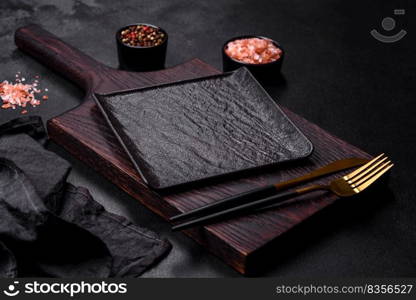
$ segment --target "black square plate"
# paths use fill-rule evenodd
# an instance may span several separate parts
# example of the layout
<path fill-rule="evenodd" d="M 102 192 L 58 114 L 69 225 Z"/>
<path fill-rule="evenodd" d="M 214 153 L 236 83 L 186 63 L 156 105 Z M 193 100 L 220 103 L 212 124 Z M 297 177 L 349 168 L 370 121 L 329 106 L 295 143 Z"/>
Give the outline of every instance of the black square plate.
<path fill-rule="evenodd" d="M 147 184 L 153 188 L 160 189 L 188 183 L 236 172 L 304 158 L 311 154 L 314 146 L 288 118 L 247 69 L 242 68 L 233 72 L 192 80 L 183 81 L 151 87 L 108 94 L 95 95 L 96 102 L 138 171 Z"/>

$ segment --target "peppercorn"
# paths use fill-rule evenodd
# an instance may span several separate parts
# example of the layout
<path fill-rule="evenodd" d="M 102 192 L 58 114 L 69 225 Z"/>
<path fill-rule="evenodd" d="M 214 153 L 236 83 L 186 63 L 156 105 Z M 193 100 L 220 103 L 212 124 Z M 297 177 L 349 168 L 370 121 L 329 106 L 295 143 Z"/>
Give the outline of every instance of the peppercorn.
<path fill-rule="evenodd" d="M 165 39 L 165 33 L 158 28 L 152 26 L 142 25 L 133 25 L 121 31 L 120 40 L 125 44 L 131 46 L 148 47 L 152 47 L 157 46 L 163 43 Z"/>

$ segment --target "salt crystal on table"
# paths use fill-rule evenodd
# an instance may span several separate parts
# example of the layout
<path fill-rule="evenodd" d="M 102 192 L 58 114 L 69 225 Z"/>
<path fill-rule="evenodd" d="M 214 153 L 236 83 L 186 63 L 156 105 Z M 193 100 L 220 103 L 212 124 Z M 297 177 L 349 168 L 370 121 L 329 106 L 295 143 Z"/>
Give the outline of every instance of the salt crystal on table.
<path fill-rule="evenodd" d="M 35 99 L 37 93 L 41 93 L 41 90 L 37 88 L 38 84 L 38 80 L 36 80 L 31 84 L 21 83 L 27 80 L 24 78 L 19 78 L 20 70 L 15 76 L 15 83 L 10 83 L 6 80 L 0 83 L 0 98 L 3 102 L 0 108 L 6 109 L 11 108 L 16 110 L 16 106 L 24 108 L 29 104 L 35 107 L 40 104 L 40 100 Z M 25 114 L 28 110 L 23 110 L 21 113 Z M 42 98 L 45 99 L 45 96 Z"/>

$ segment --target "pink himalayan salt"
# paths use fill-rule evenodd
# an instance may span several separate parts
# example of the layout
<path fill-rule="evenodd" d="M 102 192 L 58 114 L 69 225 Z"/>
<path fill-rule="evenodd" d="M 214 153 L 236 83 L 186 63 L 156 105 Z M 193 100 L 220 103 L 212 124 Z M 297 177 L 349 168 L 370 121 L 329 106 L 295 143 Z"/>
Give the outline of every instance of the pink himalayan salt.
<path fill-rule="evenodd" d="M 41 104 L 40 100 L 36 99 L 36 94 L 42 93 L 38 86 L 39 82 L 37 79 L 31 84 L 25 84 L 26 78 L 20 78 L 20 71 L 16 76 L 15 83 L 10 83 L 6 80 L 0 83 L 0 99 L 3 102 L 1 106 L 2 109 L 10 109 L 8 108 L 16 109 L 16 107 L 26 108 L 28 104 L 35 107 Z M 28 112 L 25 108 L 20 113 L 25 114 Z M 47 97 L 45 94 L 42 99 L 46 101 Z M 38 76 L 35 78 L 39 78 Z"/>
<path fill-rule="evenodd" d="M 245 63 L 254 64 L 264 64 L 272 62 L 278 60 L 282 54 L 282 50 L 277 47 L 271 40 L 258 38 L 249 38 L 243 39 L 236 40 L 229 42 L 226 46 L 225 51 L 227 55 L 234 59 Z"/>

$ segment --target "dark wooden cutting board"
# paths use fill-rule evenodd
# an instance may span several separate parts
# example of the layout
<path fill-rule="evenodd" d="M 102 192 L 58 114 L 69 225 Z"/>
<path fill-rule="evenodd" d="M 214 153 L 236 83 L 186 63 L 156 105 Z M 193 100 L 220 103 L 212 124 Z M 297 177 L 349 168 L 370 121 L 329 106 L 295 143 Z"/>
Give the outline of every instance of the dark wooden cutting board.
<path fill-rule="evenodd" d="M 231 178 L 208 182 L 190 187 L 159 193 L 148 188 L 137 173 L 91 98 L 92 92 L 105 93 L 128 89 L 136 88 L 218 74 L 218 70 L 197 59 L 169 69 L 155 72 L 137 73 L 121 71 L 107 67 L 82 53 L 34 24 L 20 29 L 16 32 L 16 43 L 19 48 L 77 84 L 86 91 L 85 102 L 76 108 L 48 121 L 48 130 L 51 139 L 156 213 L 166 219 L 174 215 L 216 200 L 268 184 L 285 180 L 307 173 L 316 168 L 338 159 L 356 156 L 369 158 L 370 155 L 332 135 L 301 117 L 284 108 L 285 112 L 312 142 L 315 148 L 313 154 L 305 160 Z M 322 192 L 318 192 L 307 196 L 307 200 L 293 205 L 255 215 L 247 216 L 200 228 L 188 229 L 185 233 L 237 270 L 244 274 L 255 272 L 259 265 L 257 262 L 265 259 L 261 254 L 278 238 L 313 215 L 336 201 L 338 197 Z M 335 176 L 331 176 L 315 182 L 325 182 Z M 283 246 L 291 248 L 290 243 Z"/>

